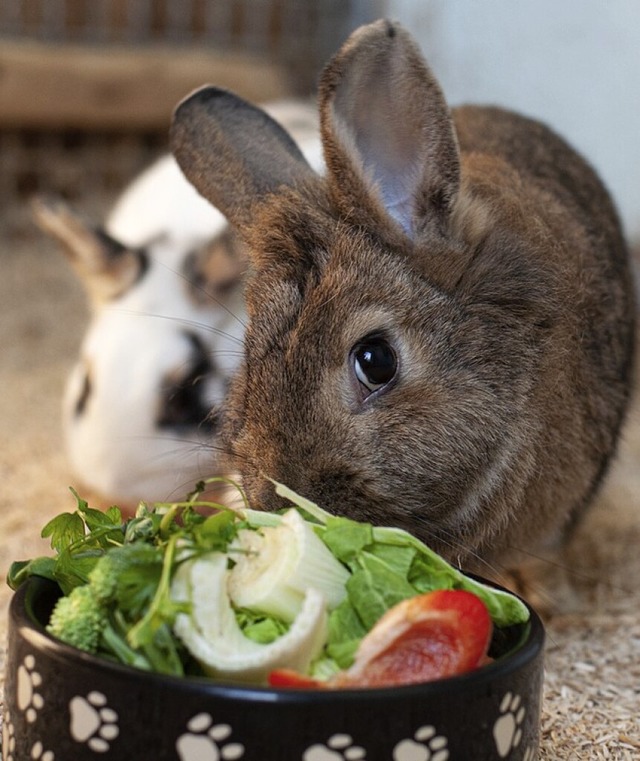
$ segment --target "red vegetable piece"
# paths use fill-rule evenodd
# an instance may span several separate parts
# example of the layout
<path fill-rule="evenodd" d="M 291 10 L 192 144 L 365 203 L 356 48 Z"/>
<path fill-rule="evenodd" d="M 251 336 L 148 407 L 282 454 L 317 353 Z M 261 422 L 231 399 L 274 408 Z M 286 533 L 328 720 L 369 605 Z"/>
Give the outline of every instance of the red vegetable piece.
<path fill-rule="evenodd" d="M 385 687 L 426 682 L 466 673 L 488 663 L 487 653 L 492 633 L 492 622 L 485 604 L 474 594 L 461 590 L 438 590 L 405 600 L 388 610 L 361 642 L 353 666 L 324 683 L 289 669 L 279 669 L 271 672 L 268 680 L 270 687 L 300 689 Z"/>
<path fill-rule="evenodd" d="M 326 686 L 323 682 L 304 675 L 291 669 L 277 669 L 269 673 L 268 682 L 270 686 L 278 688 L 303 689 L 318 689 Z"/>
<path fill-rule="evenodd" d="M 353 665 L 349 670 L 335 677 L 333 686 L 350 687 L 380 687 L 431 681 L 468 672 L 484 664 L 492 632 L 492 621 L 485 605 L 476 595 L 462 590 L 439 590 L 405 600 L 388 611 L 361 642 Z"/>

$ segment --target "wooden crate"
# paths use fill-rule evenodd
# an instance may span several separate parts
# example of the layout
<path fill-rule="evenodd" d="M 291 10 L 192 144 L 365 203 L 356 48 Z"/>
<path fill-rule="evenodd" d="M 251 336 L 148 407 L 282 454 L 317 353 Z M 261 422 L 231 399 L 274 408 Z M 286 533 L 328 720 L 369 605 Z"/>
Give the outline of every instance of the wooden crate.
<path fill-rule="evenodd" d="M 18 230 L 29 224 L 24 201 L 35 192 L 54 192 L 92 211 L 109 203 L 135 173 L 167 147 L 167 131 L 172 110 L 178 101 L 194 88 L 209 82 L 228 88 L 255 102 L 313 93 L 319 69 L 353 27 L 380 13 L 382 3 L 356 0 L 0 0 L 0 225 Z"/>

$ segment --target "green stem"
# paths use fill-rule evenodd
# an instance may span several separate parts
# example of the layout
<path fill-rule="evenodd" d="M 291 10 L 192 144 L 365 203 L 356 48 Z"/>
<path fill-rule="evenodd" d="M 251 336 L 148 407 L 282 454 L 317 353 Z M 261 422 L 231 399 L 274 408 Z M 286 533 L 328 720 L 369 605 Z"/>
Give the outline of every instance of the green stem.
<path fill-rule="evenodd" d="M 173 534 L 167 543 L 163 559 L 162 573 L 153 599 L 144 616 L 128 631 L 127 638 L 130 644 L 135 648 L 139 647 L 152 640 L 154 632 L 165 620 L 166 616 L 165 612 L 168 608 L 167 603 L 170 603 L 170 585 L 176 550 L 176 545 L 179 538 L 179 534 Z"/>

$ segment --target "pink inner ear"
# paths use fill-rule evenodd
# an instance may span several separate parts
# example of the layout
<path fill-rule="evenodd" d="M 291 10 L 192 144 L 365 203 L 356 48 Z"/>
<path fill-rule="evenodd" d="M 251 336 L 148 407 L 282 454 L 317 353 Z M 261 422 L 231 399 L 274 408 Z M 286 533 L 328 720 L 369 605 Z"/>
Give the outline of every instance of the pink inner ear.
<path fill-rule="evenodd" d="M 402 107 L 397 103 L 398 95 L 393 93 L 383 74 L 374 69 L 370 72 L 372 80 L 381 80 L 378 85 L 362 77 L 354 89 L 348 80 L 336 89 L 333 107 L 335 133 L 353 162 L 360 170 L 368 186 L 378 197 L 390 217 L 395 220 L 409 237 L 413 236 L 415 197 L 422 175 L 421 166 L 423 133 L 415 120 L 405 118 Z"/>
<path fill-rule="evenodd" d="M 417 45 L 406 30 L 388 22 L 376 22 L 355 32 L 325 70 L 321 84 L 321 108 L 323 115 L 323 135 L 327 149 L 327 163 L 333 171 L 338 194 L 344 193 L 345 209 L 367 203 L 354 188 L 365 188 L 379 213 L 381 205 L 389 219 L 394 221 L 412 239 L 432 225 L 437 229 L 444 228 L 459 186 L 459 156 L 456 137 L 447 104 Z M 342 175 L 360 180 L 355 183 L 344 182 Z M 334 157 L 331 153 L 332 144 L 338 149 Z"/>

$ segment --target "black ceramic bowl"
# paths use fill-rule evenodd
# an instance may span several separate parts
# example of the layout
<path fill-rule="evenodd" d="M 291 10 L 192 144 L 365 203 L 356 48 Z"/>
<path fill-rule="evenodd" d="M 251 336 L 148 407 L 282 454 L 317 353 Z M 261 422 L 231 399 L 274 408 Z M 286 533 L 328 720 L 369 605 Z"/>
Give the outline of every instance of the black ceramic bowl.
<path fill-rule="evenodd" d="M 33 577 L 15 593 L 11 604 L 5 696 L 4 761 L 95 761 L 102 758 L 123 761 L 319 761 L 533 761 L 537 753 L 543 672 L 543 625 L 532 610 L 530 622 L 505 632 L 492 646 L 497 660 L 473 673 L 428 684 L 372 690 L 298 691 L 220 685 L 203 679 L 181 679 L 142 672 L 91 656 L 54 640 L 43 629 L 60 591 L 53 583 Z"/>

